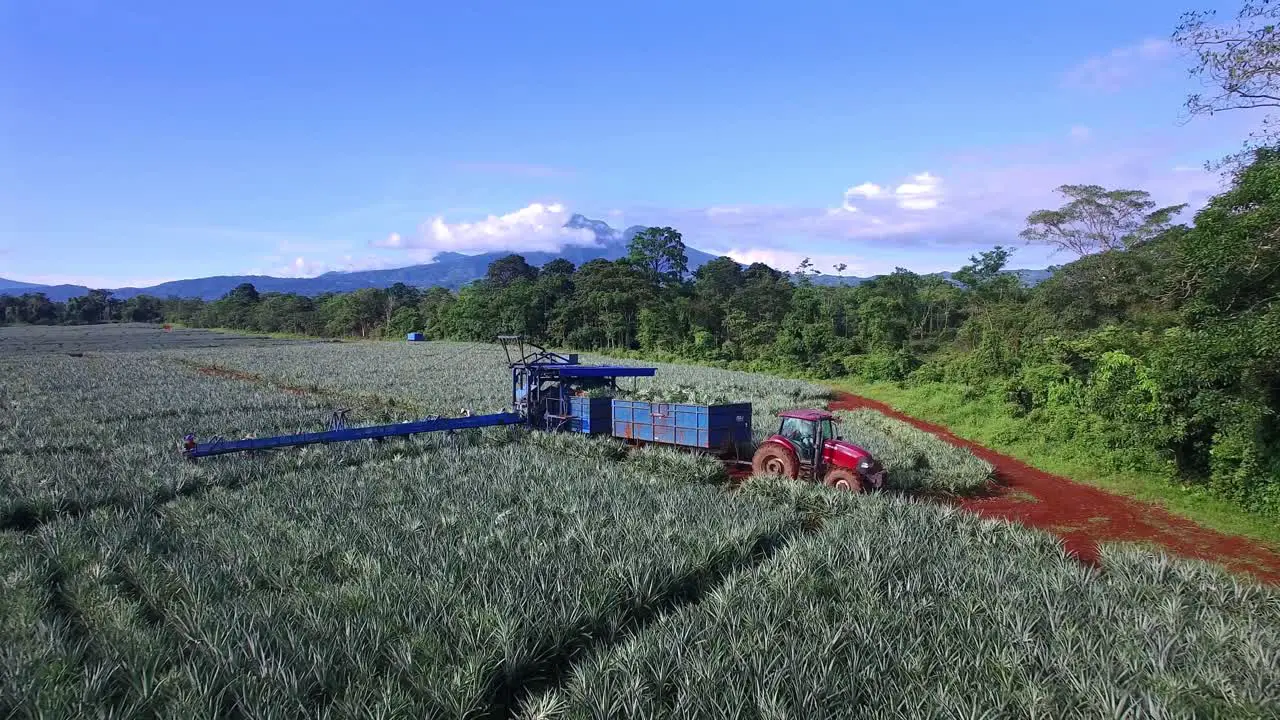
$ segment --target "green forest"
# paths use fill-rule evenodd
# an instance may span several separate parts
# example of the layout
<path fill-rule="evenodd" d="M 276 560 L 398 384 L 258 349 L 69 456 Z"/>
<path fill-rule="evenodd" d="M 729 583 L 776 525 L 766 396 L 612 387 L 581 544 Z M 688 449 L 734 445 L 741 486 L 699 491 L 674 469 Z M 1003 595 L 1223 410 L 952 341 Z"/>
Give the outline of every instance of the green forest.
<path fill-rule="evenodd" d="M 629 256 L 617 261 L 595 260 L 578 267 L 561 259 L 536 268 L 514 253 L 491 264 L 485 277 L 456 291 L 398 286 L 314 297 L 261 293 L 244 284 L 217 301 L 139 297 L 120 302 L 102 290 L 58 304 L 39 294 L 0 298 L 0 318 L 6 323 L 158 322 L 315 336 L 403 339 L 407 332 L 422 331 L 430 339 L 491 341 L 499 332 L 524 334 L 551 346 L 823 379 L 894 383 L 901 388 L 932 388 L 967 403 L 996 400 L 1001 412 L 1044 440 L 1086 452 L 1096 467 L 1142 472 L 1177 481 L 1266 517 L 1280 517 L 1280 150 L 1275 142 L 1254 142 L 1224 165 L 1224 189 L 1186 224 L 1173 223 L 1182 207 L 1158 207 L 1143 190 L 1062 185 L 1062 206 L 1029 214 L 1022 240 L 1054 246 L 1072 257 L 1041 284 L 1026 288 L 1008 269 L 1016 249 L 1000 245 L 975 256 L 949 279 L 901 270 L 855 286 L 814 285 L 807 264 L 789 273 L 721 257 L 689 273 L 682 235 L 671 227 L 651 228 L 633 238 Z M 1212 79 L 1275 60 L 1278 46 L 1267 33 L 1226 45 L 1193 16 L 1179 31 L 1182 44 L 1199 52 L 1199 71 Z M 1231 80 L 1220 98 L 1190 98 L 1192 112 L 1213 112 L 1258 88 Z"/>

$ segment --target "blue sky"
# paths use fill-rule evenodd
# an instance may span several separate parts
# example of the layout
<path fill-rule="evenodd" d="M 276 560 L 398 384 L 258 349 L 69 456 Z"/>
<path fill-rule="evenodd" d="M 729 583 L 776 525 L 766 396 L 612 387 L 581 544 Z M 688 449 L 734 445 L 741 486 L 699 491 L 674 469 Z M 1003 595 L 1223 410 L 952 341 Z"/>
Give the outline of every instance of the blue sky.
<path fill-rule="evenodd" d="M 1054 186 L 1085 181 L 1149 190 L 1157 201 L 1202 203 L 1220 181 L 1201 164 L 1238 148 L 1254 118 L 1226 115 L 1181 124 L 1189 61 L 1166 42 L 1184 10 L 1218 8 L 1227 20 L 1235 4 L 1080 0 L 1070 3 L 985 2 L 592 3 L 224 2 L 211 5 L 147 1 L 7 0 L 0 16 L 0 277 L 112 287 L 215 274 L 311 275 L 327 270 L 398 266 L 427 261 L 440 250 L 546 249 L 576 239 L 559 226 L 574 211 L 619 226 L 673 224 L 691 246 L 792 269 L 801 256 L 814 256 L 821 269 L 845 261 L 851 273 L 955 269 L 970 255 L 998 243 L 1018 245 L 1014 265 L 1033 268 L 1067 260 L 1021 244 L 1016 236 L 1028 211 L 1057 205 Z"/>

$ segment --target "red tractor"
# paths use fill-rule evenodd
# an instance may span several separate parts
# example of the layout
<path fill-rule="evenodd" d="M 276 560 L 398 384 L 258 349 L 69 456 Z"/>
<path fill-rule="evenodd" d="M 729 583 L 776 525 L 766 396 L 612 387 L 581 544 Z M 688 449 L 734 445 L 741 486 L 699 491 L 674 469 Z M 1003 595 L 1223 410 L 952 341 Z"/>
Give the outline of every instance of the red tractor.
<path fill-rule="evenodd" d="M 866 450 L 842 439 L 835 431 L 836 417 L 824 410 L 803 409 L 780 412 L 781 422 L 778 432 L 763 442 L 753 456 L 752 467 L 755 474 L 774 474 L 796 479 L 803 477 L 814 482 L 820 481 L 829 487 L 847 491 L 859 492 L 869 488 L 880 489 L 884 484 L 886 476 L 883 466 Z"/>

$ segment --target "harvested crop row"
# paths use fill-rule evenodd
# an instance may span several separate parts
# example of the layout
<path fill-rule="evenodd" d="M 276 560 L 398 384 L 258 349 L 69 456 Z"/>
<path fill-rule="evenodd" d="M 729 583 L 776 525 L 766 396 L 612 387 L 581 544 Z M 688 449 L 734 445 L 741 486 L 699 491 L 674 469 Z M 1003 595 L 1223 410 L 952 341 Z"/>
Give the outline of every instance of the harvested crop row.
<path fill-rule="evenodd" d="M 177 352 L 168 355 L 248 372 L 286 384 L 397 398 L 433 413 L 454 414 L 463 406 L 479 414 L 511 407 L 510 373 L 505 355 L 499 346 L 480 343 L 431 342 L 427 343 L 373 343 L 285 345 L 247 349 L 232 348 Z M 583 355 L 582 362 L 603 364 L 652 365 L 658 368 L 657 377 L 620 380 L 624 394 L 632 392 L 655 399 L 701 397 L 698 402 L 711 400 L 754 403 L 753 422 L 758 439 L 777 428 L 776 411 L 804 405 L 823 405 L 830 396 L 829 389 L 803 382 L 723 370 L 641 362 Z"/>
<path fill-rule="evenodd" d="M 13 702 L 24 713 L 67 718 L 104 707 L 122 716 L 205 717 L 236 704 L 243 715 L 458 717 L 509 703 L 514 692 L 576 658 L 585 645 L 617 639 L 645 617 L 747 562 L 759 546 L 798 532 L 793 514 L 752 498 L 727 498 L 719 490 L 649 478 L 637 467 L 605 460 L 569 457 L 526 444 L 367 463 L 357 471 L 285 472 L 235 491 L 212 489 L 199 499 L 178 500 L 148 514 L 103 513 L 45 526 L 22 543 L 50 577 L 58 577 L 66 612 L 94 643 L 89 647 L 63 640 L 58 652 L 40 650 L 27 623 L 5 620 L 0 645 L 35 656 L 11 658 L 23 674 L 8 681 L 0 707 Z"/>
<path fill-rule="evenodd" d="M 833 717 L 1275 717 L 1280 711 L 1280 598 L 1273 589 L 1232 578 L 1216 568 L 1115 547 L 1104 552 L 1105 573 L 1070 560 L 1052 536 L 1008 523 L 984 520 L 952 508 L 886 497 L 843 495 L 788 481 L 755 478 L 744 486 L 745 493 L 766 497 L 824 523 L 822 531 L 792 543 L 760 567 L 736 574 L 703 602 L 671 613 L 622 645 L 584 660 L 561 689 L 527 703 L 524 717 Z"/>
<path fill-rule="evenodd" d="M 248 384 L 203 375 L 169 362 L 138 354 L 121 354 L 106 358 L 48 356 L 37 362 L 0 359 L 0 527 L 24 527 L 59 510 L 76 511 L 105 504 L 131 504 L 167 497 L 204 485 L 243 482 L 256 470 L 243 463 L 220 463 L 195 466 L 182 462 L 177 452 L 183 433 L 192 432 L 203 438 L 220 435 L 228 437 L 321 430 L 331 408 L 315 400 Z M 389 416 L 367 419 L 389 421 L 400 418 Z"/>
<path fill-rule="evenodd" d="M 959 494 L 970 493 L 983 489 L 993 477 L 994 467 L 964 448 L 958 447 L 913 426 L 871 410 L 836 411 L 843 437 L 865 448 L 884 464 L 889 474 L 891 487 L 905 491 L 938 490 Z"/>
<path fill-rule="evenodd" d="M 168 332 L 158 325 L 134 323 L 104 324 L 105 325 L 42 326 L 0 326 L 0 357 L 40 355 L 44 357 L 60 354 L 134 352 L 164 349 L 195 348 L 281 344 L 291 341 L 241 334 L 213 332 L 205 330 L 175 328 Z"/>

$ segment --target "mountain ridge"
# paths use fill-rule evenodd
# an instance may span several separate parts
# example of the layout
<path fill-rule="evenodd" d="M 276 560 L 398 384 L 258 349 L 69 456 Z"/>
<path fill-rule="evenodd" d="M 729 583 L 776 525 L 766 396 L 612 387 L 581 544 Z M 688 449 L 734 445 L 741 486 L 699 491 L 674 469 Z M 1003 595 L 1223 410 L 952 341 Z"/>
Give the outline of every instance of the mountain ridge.
<path fill-rule="evenodd" d="M 578 266 L 595 259 L 617 260 L 627 254 L 627 245 L 634 236 L 647 228 L 637 225 L 619 231 L 602 221 L 575 214 L 565 223 L 565 227 L 590 230 L 596 244 L 569 244 L 556 251 L 500 251 L 469 255 L 453 252 L 441 252 L 432 262 L 395 268 L 355 271 L 329 271 L 311 278 L 285 278 L 266 275 L 222 275 L 176 280 L 145 287 L 126 287 L 110 289 L 114 297 L 122 299 L 143 295 L 213 300 L 221 297 L 239 284 L 251 282 L 260 293 L 279 292 L 313 296 L 328 292 L 347 292 L 363 288 L 386 288 L 398 282 L 419 287 L 441 286 L 453 290 L 484 276 L 491 261 L 513 253 L 522 255 L 530 265 L 539 266 L 556 259 L 566 259 Z M 44 285 L 0 278 L 0 295 L 17 295 L 42 291 L 50 300 L 62 301 L 89 293 L 90 288 L 76 285 Z M 811 278 L 812 283 L 824 285 L 859 284 L 873 278 L 818 275 Z M 718 256 L 690 247 L 685 247 L 690 272 Z M 1013 270 L 1028 284 L 1038 283 L 1050 274 L 1048 270 Z M 951 273 L 930 273 L 950 279 Z"/>

